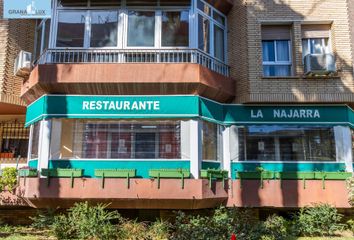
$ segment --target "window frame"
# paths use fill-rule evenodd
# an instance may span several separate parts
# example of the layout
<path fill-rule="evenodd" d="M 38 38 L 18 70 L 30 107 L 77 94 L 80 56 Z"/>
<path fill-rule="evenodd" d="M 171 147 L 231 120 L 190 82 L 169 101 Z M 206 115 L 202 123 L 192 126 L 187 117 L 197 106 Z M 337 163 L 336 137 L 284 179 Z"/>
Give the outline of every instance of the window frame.
<path fill-rule="evenodd" d="M 289 77 L 293 76 L 293 65 L 292 61 L 293 57 L 292 58 L 291 43 L 291 39 L 286 39 L 282 40 L 262 40 L 262 66 L 263 70 L 262 73 L 263 77 Z M 289 75 L 281 76 L 265 76 L 264 73 L 264 66 L 290 66 L 290 73 Z M 278 61 L 277 58 L 277 42 L 279 41 L 287 41 L 288 43 L 288 47 L 289 61 Z M 275 59 L 274 61 L 263 61 L 263 50 L 264 52 L 263 46 L 263 42 L 266 41 L 272 41 L 274 45 L 274 49 Z"/>
<path fill-rule="evenodd" d="M 318 53 L 312 53 L 311 40 L 317 39 L 321 39 L 321 51 L 323 52 L 319 54 L 328 54 L 332 53 L 331 42 L 331 41 L 330 37 L 320 37 L 318 38 L 303 38 L 301 39 L 302 55 L 303 62 L 305 57 L 305 56 L 309 54 L 313 55 Z M 303 44 L 304 41 L 307 41 L 307 47 L 310 51 L 308 54 L 304 55 L 304 51 Z M 325 39 L 327 39 L 327 48 L 325 44 L 325 43 Z"/>
<path fill-rule="evenodd" d="M 211 5 L 203 0 L 192 0 L 193 4 L 193 7 L 195 11 L 195 24 L 197 31 L 194 32 L 196 32 L 195 41 L 195 48 L 212 57 L 221 62 L 228 63 L 227 52 L 227 19 L 225 15 L 216 9 Z M 199 23 L 198 18 L 200 14 L 203 18 L 204 18 L 208 19 L 210 24 L 209 25 L 210 51 L 209 49 L 210 53 L 204 51 L 200 49 L 199 49 L 198 45 L 199 39 L 198 40 Z M 224 60 L 218 59 L 220 58 L 215 57 L 215 52 L 214 45 L 215 41 L 214 36 L 214 24 L 221 28 L 224 32 Z M 202 11 L 198 8 L 198 1 L 202 2 L 204 4 L 208 7 L 210 8 L 210 16 Z M 214 12 L 215 12 L 224 18 L 224 25 L 223 25 L 215 19 L 214 18 Z"/>
<path fill-rule="evenodd" d="M 193 39 L 192 29 L 194 24 L 193 17 L 192 2 L 190 6 L 183 7 L 178 6 L 174 7 L 174 6 L 159 7 L 155 6 L 151 7 L 145 7 L 127 6 L 123 5 L 111 7 L 107 6 L 97 7 L 90 7 L 90 3 L 85 7 L 62 7 L 58 6 L 58 1 L 55 1 L 52 29 L 54 29 L 53 39 L 49 45 L 55 49 L 81 49 L 83 50 L 88 49 L 92 50 L 97 49 L 164 49 L 189 49 L 192 47 Z M 57 47 L 57 41 L 59 12 L 64 12 L 66 11 L 86 11 L 85 16 L 85 24 L 84 43 L 83 47 Z M 108 47 L 90 47 L 91 21 L 91 11 L 117 11 L 118 18 L 117 41 L 117 45 Z M 136 46 L 128 47 L 128 11 L 142 11 L 155 12 L 155 39 L 154 46 L 149 47 L 145 46 Z M 179 11 L 188 11 L 189 18 L 188 19 L 189 23 L 188 46 L 162 46 L 162 12 L 176 12 Z"/>

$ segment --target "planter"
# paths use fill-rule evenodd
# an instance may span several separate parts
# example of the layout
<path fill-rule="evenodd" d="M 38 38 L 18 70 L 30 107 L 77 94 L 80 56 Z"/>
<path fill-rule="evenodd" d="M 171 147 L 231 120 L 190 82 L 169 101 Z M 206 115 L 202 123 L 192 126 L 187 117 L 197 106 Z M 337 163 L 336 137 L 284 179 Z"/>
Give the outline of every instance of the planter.
<path fill-rule="evenodd" d="M 97 177 L 116 178 L 137 177 L 136 176 L 136 169 L 96 169 L 95 172 L 95 176 Z"/>
<path fill-rule="evenodd" d="M 247 172 L 236 172 L 236 178 L 243 179 L 275 179 L 276 177 L 276 173 L 272 171 L 251 171 Z"/>
<path fill-rule="evenodd" d="M 324 180 L 346 180 L 346 179 L 351 177 L 352 175 L 352 173 L 350 172 L 315 172 L 315 179 Z"/>
<path fill-rule="evenodd" d="M 209 169 L 205 170 L 201 170 L 200 174 L 201 176 L 201 178 L 208 178 L 209 180 L 209 188 L 213 187 L 212 186 L 212 179 L 222 179 L 223 187 L 225 187 L 225 179 L 229 178 L 228 177 L 228 171 L 223 170 L 219 169 Z"/>
<path fill-rule="evenodd" d="M 38 175 L 37 169 L 19 169 L 18 172 L 18 176 L 21 177 L 37 177 Z"/>
<path fill-rule="evenodd" d="M 217 169 L 209 169 L 205 170 L 201 170 L 201 178 L 206 178 L 223 179 L 228 178 L 228 171 Z"/>
<path fill-rule="evenodd" d="M 181 178 L 181 177 L 185 178 L 189 178 L 190 176 L 190 170 L 188 169 L 153 169 L 149 170 L 149 176 L 151 177 L 158 178 Z"/>
<path fill-rule="evenodd" d="M 305 179 L 309 180 L 311 179 L 315 179 L 315 172 L 279 172 L 278 174 L 280 179 L 295 180 L 301 179 L 301 180 Z"/>
<path fill-rule="evenodd" d="M 52 177 L 64 178 L 69 177 L 78 178 L 83 176 L 83 169 L 65 169 L 57 168 L 55 169 L 42 169 L 41 173 L 43 176 Z"/>
<path fill-rule="evenodd" d="M 181 178 L 181 186 L 183 190 L 184 188 L 184 178 L 189 178 L 190 176 L 190 170 L 188 169 L 150 169 L 149 172 L 149 176 L 158 179 L 158 190 L 160 187 L 160 178 Z"/>
<path fill-rule="evenodd" d="M 47 184 L 48 188 L 50 184 L 50 179 L 51 177 L 62 178 L 71 178 L 71 188 L 73 188 L 74 184 L 74 178 L 78 178 L 83 176 L 83 169 L 65 169 L 57 168 L 55 169 L 42 169 L 41 174 L 42 175 L 48 177 L 47 180 Z"/>

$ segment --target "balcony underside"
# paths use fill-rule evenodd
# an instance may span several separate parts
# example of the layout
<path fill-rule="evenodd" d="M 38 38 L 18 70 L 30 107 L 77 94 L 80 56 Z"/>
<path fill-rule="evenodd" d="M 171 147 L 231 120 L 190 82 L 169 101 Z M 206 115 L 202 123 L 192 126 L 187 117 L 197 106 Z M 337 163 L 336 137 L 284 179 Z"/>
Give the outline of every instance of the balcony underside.
<path fill-rule="evenodd" d="M 160 179 L 160 189 L 156 180 L 148 179 L 130 179 L 130 185 L 128 189 L 125 179 L 106 179 L 104 188 L 102 188 L 100 179 L 89 178 L 75 179 L 73 188 L 69 178 L 54 178 L 50 180 L 50 186 L 47 185 L 47 179 L 41 178 L 27 178 L 25 184 L 22 178 L 18 193 L 35 207 L 41 208 L 48 207 L 69 207 L 78 201 L 104 202 L 111 203 L 110 208 L 133 209 L 197 209 L 217 207 L 223 205 L 241 207 L 258 207 L 297 208 L 316 203 L 328 203 L 340 208 L 350 208 L 345 181 L 325 181 L 325 185 L 319 180 L 307 180 L 305 186 L 302 180 L 264 180 L 262 189 L 258 180 L 242 180 L 242 188 L 239 180 L 234 180 L 223 186 L 221 181 L 213 181 L 210 189 L 208 180 L 185 179 L 183 190 L 180 179 Z"/>
<path fill-rule="evenodd" d="M 198 64 L 184 63 L 155 63 L 151 64 L 145 63 L 133 63 L 115 64 L 45 64 L 36 66 L 22 88 L 22 98 L 28 103 L 33 101 L 44 94 L 52 93 L 65 94 L 102 95 L 158 95 L 181 94 L 195 94 L 209 98 L 217 101 L 224 102 L 232 100 L 234 96 L 234 80 L 230 78 L 212 71 Z"/>

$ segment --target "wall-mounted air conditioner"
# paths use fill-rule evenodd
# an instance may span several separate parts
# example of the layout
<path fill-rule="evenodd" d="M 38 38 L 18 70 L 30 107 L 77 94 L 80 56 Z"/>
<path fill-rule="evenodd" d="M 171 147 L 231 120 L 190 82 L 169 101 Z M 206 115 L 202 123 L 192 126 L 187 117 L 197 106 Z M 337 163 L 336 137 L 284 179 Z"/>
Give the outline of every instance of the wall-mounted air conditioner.
<path fill-rule="evenodd" d="M 320 75 L 327 75 L 332 74 L 336 72 L 335 59 L 334 55 L 332 54 L 309 54 L 304 57 L 304 71 L 306 75 L 315 75 L 313 76 Z"/>
<path fill-rule="evenodd" d="M 21 77 L 25 77 L 29 76 L 31 69 L 31 64 L 32 54 L 29 52 L 24 51 L 20 51 L 15 60 L 14 67 L 14 75 Z"/>

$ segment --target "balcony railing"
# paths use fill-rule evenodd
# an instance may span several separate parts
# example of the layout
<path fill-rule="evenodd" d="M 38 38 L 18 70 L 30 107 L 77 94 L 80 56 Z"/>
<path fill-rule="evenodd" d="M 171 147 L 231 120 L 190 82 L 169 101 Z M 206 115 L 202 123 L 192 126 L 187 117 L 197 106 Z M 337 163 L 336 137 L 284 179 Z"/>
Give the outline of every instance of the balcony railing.
<path fill-rule="evenodd" d="M 75 63 L 150 63 L 196 63 L 201 65 L 224 76 L 229 76 L 229 66 L 217 59 L 208 55 L 197 49 L 177 50 L 153 49 L 134 49 L 130 50 L 122 49 L 48 49 L 41 55 L 36 64 L 59 64 L 66 63 L 70 64 Z"/>

